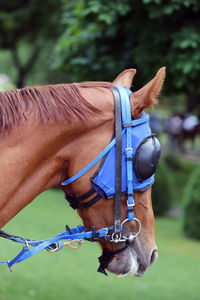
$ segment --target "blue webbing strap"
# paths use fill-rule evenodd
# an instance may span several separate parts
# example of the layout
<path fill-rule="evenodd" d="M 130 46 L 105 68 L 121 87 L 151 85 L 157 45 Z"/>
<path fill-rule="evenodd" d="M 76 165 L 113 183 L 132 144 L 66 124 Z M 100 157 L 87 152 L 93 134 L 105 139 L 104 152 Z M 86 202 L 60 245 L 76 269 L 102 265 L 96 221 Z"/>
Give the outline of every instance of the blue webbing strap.
<path fill-rule="evenodd" d="M 125 89 L 120 86 L 117 86 L 118 89 L 120 93 L 121 98 L 122 114 L 122 120 L 123 124 L 130 124 L 130 125 L 126 127 L 125 126 L 126 130 L 127 143 L 125 151 L 126 156 L 127 172 L 127 216 L 128 220 L 133 220 L 134 218 L 134 213 L 133 209 L 135 204 L 134 202 L 133 193 L 133 174 L 132 176 L 133 170 L 133 157 L 132 136 L 132 120 L 130 102 L 129 98 L 129 94 Z"/>
<path fill-rule="evenodd" d="M 67 185 L 73 182 L 79 178 L 92 168 L 95 164 L 99 162 L 110 150 L 115 144 L 116 142 L 115 137 L 110 143 L 96 158 L 88 165 L 78 173 L 73 176 L 62 182 L 61 183 L 62 187 L 63 185 Z"/>
<path fill-rule="evenodd" d="M 21 239 L 20 243 L 24 243 L 24 245 L 22 249 L 18 255 L 13 259 L 10 261 L 1 261 L 0 263 L 8 264 L 7 265 L 11 271 L 11 267 L 15 264 L 23 261 L 34 255 L 40 251 L 44 249 L 48 249 L 52 244 L 58 243 L 58 247 L 57 251 L 61 249 L 64 245 L 64 243 L 60 240 L 69 240 L 80 239 L 80 240 L 84 239 L 89 240 L 93 238 L 94 232 L 94 231 L 84 231 L 87 229 L 82 225 L 80 225 L 76 227 L 69 230 L 67 230 L 58 235 L 46 240 L 37 241 L 35 240 L 30 240 L 28 241 Z M 95 233 L 99 238 L 102 238 L 107 236 L 109 231 L 113 230 L 114 226 L 112 226 L 108 228 L 108 227 L 100 229 L 95 231 Z M 29 250 L 29 245 L 33 246 L 33 248 Z M 122 226 L 121 229 L 122 231 Z"/>

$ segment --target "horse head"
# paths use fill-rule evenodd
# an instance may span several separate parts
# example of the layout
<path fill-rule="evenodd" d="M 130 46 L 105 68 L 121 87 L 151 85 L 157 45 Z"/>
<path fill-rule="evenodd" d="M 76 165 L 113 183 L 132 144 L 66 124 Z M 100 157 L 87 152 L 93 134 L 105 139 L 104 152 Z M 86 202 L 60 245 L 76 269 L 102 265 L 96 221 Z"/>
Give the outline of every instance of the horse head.
<path fill-rule="evenodd" d="M 141 231 L 139 235 L 131 241 L 127 241 L 123 243 L 113 243 L 101 241 L 100 242 L 104 254 L 100 258 L 102 265 L 112 272 L 118 275 L 131 275 L 142 276 L 148 267 L 157 260 L 158 253 L 154 233 L 154 218 L 151 201 L 151 186 L 146 190 L 134 193 L 135 203 L 135 216 L 141 221 Z M 82 156 L 78 145 L 76 146 L 78 150 L 76 155 L 73 156 L 73 163 L 71 164 L 74 168 L 76 162 L 77 167 L 73 171 L 71 175 L 80 170 L 80 166 L 85 165 L 84 161 L 84 157 L 88 156 L 93 157 L 95 149 L 99 154 L 99 149 L 102 150 L 112 137 L 114 129 L 114 118 L 113 97 L 108 89 L 103 96 L 107 98 L 107 106 L 110 105 L 112 109 L 106 108 L 107 114 L 111 114 L 99 129 L 99 133 L 98 137 L 94 132 L 88 134 L 87 142 L 83 142 L 86 148 Z M 165 75 L 165 68 L 161 68 L 153 79 L 142 88 L 130 95 L 131 114 L 133 119 L 138 119 L 144 110 L 156 104 L 158 95 L 161 89 Z M 115 198 L 111 198 L 107 199 L 102 197 L 99 201 L 88 207 L 77 210 L 87 228 L 90 229 L 95 225 L 96 229 L 113 225 L 114 215 Z M 81 195 L 91 188 L 90 178 L 99 166 L 95 165 L 96 166 L 68 187 L 63 188 L 65 193 L 73 195 Z M 136 72 L 133 68 L 124 71 L 115 79 L 113 83 L 124 87 L 130 89 L 133 78 Z M 125 232 L 138 232 L 138 222 L 134 221 L 124 224 Z M 121 204 L 121 222 L 126 219 L 127 206 L 126 203 L 126 197 L 122 195 Z M 72 197 L 73 200 L 79 199 L 83 200 L 82 203 L 89 203 L 94 197 L 88 194 L 88 199 Z M 98 99 L 98 94 L 95 98 Z M 109 171 L 114 173 L 114 170 Z"/>
<path fill-rule="evenodd" d="M 0 179 L 0 226 L 3 226 L 39 194 L 48 188 L 59 185 L 65 180 L 72 177 L 91 162 L 109 143 L 113 136 L 115 119 L 115 112 L 112 88 L 117 85 L 129 90 L 136 72 L 133 68 L 123 71 L 112 83 L 98 82 L 100 83 L 91 82 L 68 85 L 59 85 L 33 88 L 29 88 L 1 93 L 0 98 L 0 124 L 1 128 L 0 145 L 0 162 L 1 166 Z M 135 219 L 124 223 L 124 234 L 130 235 L 141 230 L 137 237 L 116 243 L 105 240 L 98 240 L 104 252 L 100 260 L 109 271 L 119 275 L 131 275 L 142 276 L 146 270 L 157 258 L 157 248 L 154 235 L 154 219 L 151 201 L 151 183 L 147 188 L 134 191 L 135 206 L 134 211 Z M 76 199 L 81 199 L 82 207 L 78 206 L 78 212 L 88 230 L 94 226 L 98 229 L 112 226 L 114 218 L 115 197 L 107 197 L 96 191 L 87 193 L 91 190 L 92 179 L 103 161 L 99 161 L 82 176 L 68 185 L 62 187 L 65 193 L 70 197 L 72 206 Z M 129 94 L 132 120 L 136 120 L 140 118 L 144 110 L 154 105 L 157 101 L 157 97 L 161 89 L 165 75 L 165 68 L 161 68 L 153 79 L 139 90 Z M 127 197 L 124 193 L 120 193 L 121 203 L 121 223 L 126 220 L 127 208 L 126 202 Z M 115 170 L 109 168 L 110 177 Z M 93 205 L 86 205 L 91 199 Z M 137 218 L 141 222 L 136 222 Z"/>

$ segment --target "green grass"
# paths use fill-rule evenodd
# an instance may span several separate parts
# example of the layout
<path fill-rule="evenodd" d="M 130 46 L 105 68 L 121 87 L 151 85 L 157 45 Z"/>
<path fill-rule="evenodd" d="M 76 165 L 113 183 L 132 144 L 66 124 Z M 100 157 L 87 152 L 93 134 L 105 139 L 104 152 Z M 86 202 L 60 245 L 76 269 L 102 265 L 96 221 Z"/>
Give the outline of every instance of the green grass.
<path fill-rule="evenodd" d="M 0 300 L 25 300 L 34 299 L 41 300 L 45 299 L 49 300 L 54 299 L 83 299 L 87 300 L 136 299 L 142 300 L 161 299 L 199 299 L 200 291 L 199 279 L 200 277 L 200 244 L 198 241 L 190 240 L 184 237 L 181 230 L 181 221 L 166 218 L 156 219 L 156 238 L 159 249 L 159 258 L 156 264 L 151 267 L 143 278 L 138 278 L 128 277 L 118 278 L 111 274 L 107 277 L 96 272 L 98 265 L 97 258 L 101 253 L 99 246 L 94 243 L 86 243 L 78 250 L 73 250 L 66 248 L 59 252 L 52 254 L 44 251 L 24 262 L 14 266 L 12 274 L 10 273 L 5 265 L 0 265 Z M 46 238 L 54 235 L 64 230 L 64 224 L 68 224 L 72 226 L 80 224 L 79 218 L 74 211 L 69 208 L 65 202 L 62 193 L 53 189 L 44 193 L 26 208 L 5 227 L 4 230 L 12 233 L 17 234 L 30 238 Z M 0 239 L 1 251 L 1 260 L 11 258 L 19 251 L 20 247 L 12 242 Z"/>

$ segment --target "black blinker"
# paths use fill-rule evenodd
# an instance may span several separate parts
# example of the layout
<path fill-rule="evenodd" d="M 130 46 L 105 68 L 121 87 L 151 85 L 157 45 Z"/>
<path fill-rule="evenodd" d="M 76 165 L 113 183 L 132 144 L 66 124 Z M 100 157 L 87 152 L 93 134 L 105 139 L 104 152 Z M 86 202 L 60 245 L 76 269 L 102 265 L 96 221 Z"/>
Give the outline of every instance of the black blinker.
<path fill-rule="evenodd" d="M 147 179 L 151 177 L 155 172 L 156 171 L 159 160 L 161 153 L 161 147 L 159 142 L 155 135 L 151 135 L 147 137 L 139 144 L 139 145 L 136 150 L 134 160 L 134 171 L 136 176 L 139 181 L 142 181 Z"/>

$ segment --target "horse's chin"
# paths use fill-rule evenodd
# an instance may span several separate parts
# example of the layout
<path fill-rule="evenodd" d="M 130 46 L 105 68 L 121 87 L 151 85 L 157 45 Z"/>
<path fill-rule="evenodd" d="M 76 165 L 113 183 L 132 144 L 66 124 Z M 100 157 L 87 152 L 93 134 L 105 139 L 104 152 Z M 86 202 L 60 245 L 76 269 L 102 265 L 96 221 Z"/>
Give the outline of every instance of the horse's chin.
<path fill-rule="evenodd" d="M 110 261 L 107 267 L 107 270 L 112 273 L 120 277 L 122 276 L 126 276 L 127 275 L 140 277 L 144 275 L 146 268 L 144 268 L 139 264 L 137 254 L 133 247 L 129 245 L 127 245 L 126 249 L 118 254 L 114 255 Z"/>

